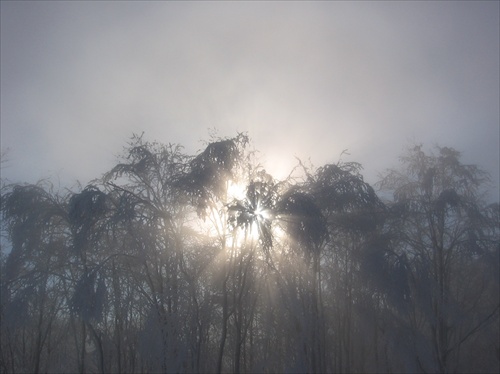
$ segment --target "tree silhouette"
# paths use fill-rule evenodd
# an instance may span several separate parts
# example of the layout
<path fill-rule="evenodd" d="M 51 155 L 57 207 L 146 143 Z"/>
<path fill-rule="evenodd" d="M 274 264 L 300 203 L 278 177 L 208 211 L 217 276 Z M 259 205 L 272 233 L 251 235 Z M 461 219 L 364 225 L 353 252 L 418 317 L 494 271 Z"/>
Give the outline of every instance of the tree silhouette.
<path fill-rule="evenodd" d="M 481 279 L 482 286 L 477 287 L 475 270 L 467 268 L 483 261 L 474 244 L 480 242 L 474 238 L 483 237 L 483 229 L 491 225 L 483 212 L 484 206 L 479 197 L 479 188 L 487 179 L 487 175 L 476 166 L 462 164 L 459 159 L 460 155 L 456 150 L 445 147 L 436 149 L 436 153 L 425 154 L 421 146 L 415 146 L 402 159 L 402 170 L 390 170 L 381 182 L 381 187 L 394 191 L 394 209 L 398 213 L 399 229 L 402 235 L 400 242 L 412 263 L 412 283 L 415 314 L 425 322 L 423 326 L 412 325 L 428 340 L 424 343 L 415 342 L 415 355 L 420 369 L 444 372 L 456 371 L 460 362 L 459 349 L 482 324 L 491 323 L 498 315 L 498 298 L 489 299 L 488 283 L 498 281 L 491 278 Z M 473 285 L 477 293 L 473 302 L 464 296 L 469 286 L 463 282 L 464 276 L 469 278 L 469 285 Z M 457 318 L 456 313 L 465 313 L 466 310 L 474 310 L 472 320 Z M 487 258 L 495 247 L 483 248 Z M 424 351 L 432 351 L 432 357 L 425 356 Z"/>
<path fill-rule="evenodd" d="M 67 258 L 64 249 L 66 218 L 64 203 L 54 196 L 41 185 L 17 185 L 2 196 L 2 212 L 11 242 L 11 249 L 2 266 L 1 288 L 2 338 L 2 346 L 6 345 L 12 349 L 2 351 L 10 354 L 1 358 L 7 371 L 21 370 L 38 373 L 42 370 L 42 356 L 50 341 L 50 332 L 55 319 L 60 310 L 62 301 L 56 290 L 60 286 L 61 271 Z M 24 341 L 29 341 L 28 347 L 19 354 L 14 354 L 14 347 Z M 56 296 L 50 295 L 56 291 Z"/>
<path fill-rule="evenodd" d="M 300 163 L 284 181 L 273 178 L 257 161 L 246 133 L 229 138 L 213 138 L 195 155 L 186 155 L 181 145 L 146 141 L 143 135 L 133 135 L 112 169 L 86 186 L 58 192 L 46 180 L 35 185 L 1 182 L 0 319 L 0 367 L 3 372 L 163 372 L 498 372 L 500 204 L 485 204 L 480 195 L 489 178 L 478 166 L 462 164 L 459 152 L 443 146 L 427 153 L 422 146 L 410 148 L 401 158 L 400 168 L 388 170 L 378 184 L 381 194 L 364 180 L 360 163 L 340 162 L 313 168 Z"/>

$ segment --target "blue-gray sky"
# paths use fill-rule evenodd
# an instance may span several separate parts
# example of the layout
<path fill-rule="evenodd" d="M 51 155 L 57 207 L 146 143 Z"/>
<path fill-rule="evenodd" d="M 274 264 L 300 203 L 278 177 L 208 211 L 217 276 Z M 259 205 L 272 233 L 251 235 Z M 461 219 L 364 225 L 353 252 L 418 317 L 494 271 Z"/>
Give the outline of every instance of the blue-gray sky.
<path fill-rule="evenodd" d="M 189 154 L 197 151 L 208 137 L 208 129 L 216 127 L 220 136 L 232 136 L 247 130 L 266 167 L 277 177 L 285 176 L 297 158 L 310 159 L 315 166 L 337 161 L 344 148 L 351 154 L 343 159 L 363 163 L 365 178 L 372 184 L 380 172 L 397 164 L 400 153 L 411 143 L 450 145 L 463 153 L 463 162 L 478 164 L 492 174 L 494 194 L 498 194 L 500 124 L 499 1 L 287 2 L 55 2 L 1 1 L 1 150 L 9 148 L 8 159 L 1 176 L 15 182 L 34 182 L 47 175 L 69 185 L 78 178 L 83 184 L 109 170 L 131 134 L 145 132 L 145 139 L 183 144 Z"/>

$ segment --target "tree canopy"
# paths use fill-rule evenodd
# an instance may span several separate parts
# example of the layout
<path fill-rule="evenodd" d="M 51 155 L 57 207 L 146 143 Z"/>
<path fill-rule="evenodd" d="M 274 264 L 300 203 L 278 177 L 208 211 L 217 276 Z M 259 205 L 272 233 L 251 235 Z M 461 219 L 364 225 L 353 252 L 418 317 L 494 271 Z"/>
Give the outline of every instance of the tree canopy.
<path fill-rule="evenodd" d="M 213 139 L 196 155 L 185 154 L 182 146 L 148 141 L 134 134 L 113 168 L 81 189 L 56 191 L 47 180 L 34 185 L 2 183 L 1 193 L 0 364 L 2 372 L 97 372 L 101 373 L 188 372 L 499 372 L 499 298 L 500 210 L 498 202 L 488 205 L 481 196 L 489 176 L 477 166 L 463 164 L 458 151 L 444 146 L 427 151 L 423 145 L 411 146 L 402 156 L 398 167 L 386 171 L 374 187 L 364 180 L 360 163 L 343 161 L 314 168 L 300 164 L 287 179 L 277 180 L 255 161 L 247 134 L 238 134 L 234 137 Z"/>

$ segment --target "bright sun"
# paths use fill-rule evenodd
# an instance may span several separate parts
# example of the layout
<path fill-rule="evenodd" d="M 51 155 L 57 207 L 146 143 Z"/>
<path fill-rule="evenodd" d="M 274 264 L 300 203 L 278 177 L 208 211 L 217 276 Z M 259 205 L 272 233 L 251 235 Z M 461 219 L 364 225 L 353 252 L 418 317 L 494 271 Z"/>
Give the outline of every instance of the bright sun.
<path fill-rule="evenodd" d="M 244 204 L 249 209 L 246 211 L 248 222 L 247 226 L 241 225 L 232 229 L 228 230 L 227 222 L 228 216 L 225 214 L 220 215 L 221 211 L 217 210 L 207 216 L 206 220 L 198 221 L 198 225 L 203 228 L 208 236 L 213 238 L 217 237 L 221 238 L 224 237 L 225 246 L 229 252 L 235 255 L 245 248 L 253 250 L 260 246 L 263 233 L 262 230 L 271 230 L 273 233 L 266 233 L 272 235 L 274 243 L 275 239 L 277 244 L 283 241 L 283 231 L 273 222 L 274 218 L 272 211 L 257 198 L 253 206 L 249 203 L 247 194 L 248 186 L 246 183 L 238 183 L 231 180 L 227 180 L 226 203 L 230 205 L 238 201 Z M 248 201 L 248 205 L 244 203 Z"/>
<path fill-rule="evenodd" d="M 245 199 L 246 193 L 246 185 L 241 183 L 236 183 L 232 181 L 229 181 L 228 184 L 227 194 L 228 196 L 228 201 L 230 201 L 234 199 L 241 200 Z"/>

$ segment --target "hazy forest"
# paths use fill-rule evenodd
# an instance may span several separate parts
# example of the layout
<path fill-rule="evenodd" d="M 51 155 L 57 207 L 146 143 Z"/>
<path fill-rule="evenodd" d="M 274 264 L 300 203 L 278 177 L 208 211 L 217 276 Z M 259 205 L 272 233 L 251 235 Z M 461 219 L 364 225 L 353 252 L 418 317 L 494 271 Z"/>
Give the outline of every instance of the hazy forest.
<path fill-rule="evenodd" d="M 106 373 L 229 372 L 233 373 L 474 372 L 499 372 L 500 360 L 499 331 L 499 257 L 500 249 L 499 204 L 484 200 L 489 177 L 479 166 L 463 164 L 458 150 L 445 147 L 410 146 L 373 187 L 364 181 L 362 164 L 342 161 L 317 168 L 300 161 L 285 180 L 277 180 L 262 168 L 246 134 L 239 134 L 232 138 L 211 138 L 196 155 L 185 154 L 183 146 L 144 140 L 144 136 L 132 136 L 112 169 L 85 186 L 57 190 L 48 179 L 33 185 L 1 181 L 1 320 L 0 371 L 6 373 Z"/>

